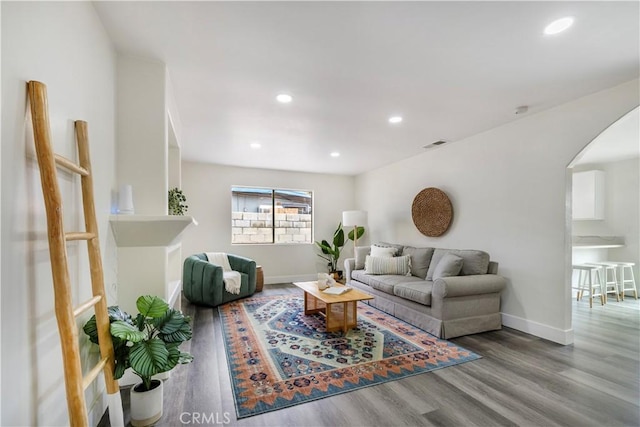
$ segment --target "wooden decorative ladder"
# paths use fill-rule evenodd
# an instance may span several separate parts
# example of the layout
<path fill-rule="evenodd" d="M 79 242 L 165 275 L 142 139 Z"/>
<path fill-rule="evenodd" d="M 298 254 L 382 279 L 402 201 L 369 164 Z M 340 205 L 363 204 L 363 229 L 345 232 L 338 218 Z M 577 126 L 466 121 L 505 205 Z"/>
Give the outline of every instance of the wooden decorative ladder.
<path fill-rule="evenodd" d="M 104 375 L 108 396 L 110 422 L 112 426 L 124 426 L 118 381 L 114 379 L 114 351 L 110 333 L 110 324 L 108 315 L 95 209 L 88 139 L 87 122 L 76 120 L 75 125 L 79 164 L 52 152 L 46 85 L 36 81 L 29 81 L 27 87 L 30 101 L 35 144 L 47 217 L 48 236 L 55 300 L 55 310 L 62 348 L 67 402 L 71 426 L 88 426 L 88 418 L 84 392 L 102 370 Z M 58 182 L 56 165 L 81 176 L 83 206 L 86 231 L 65 233 L 63 223 L 63 206 Z M 87 240 L 93 298 L 74 308 L 68 266 L 66 241 Z M 97 365 L 83 378 L 80 356 L 77 317 L 91 308 L 95 308 L 101 358 Z"/>

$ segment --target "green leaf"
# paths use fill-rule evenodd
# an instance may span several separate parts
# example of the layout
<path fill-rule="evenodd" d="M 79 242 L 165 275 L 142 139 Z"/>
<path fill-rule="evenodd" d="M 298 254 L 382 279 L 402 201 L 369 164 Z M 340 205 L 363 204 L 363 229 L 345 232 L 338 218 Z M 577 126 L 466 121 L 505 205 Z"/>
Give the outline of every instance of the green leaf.
<path fill-rule="evenodd" d="M 98 344 L 98 339 L 97 324 L 95 315 L 93 315 L 85 324 L 83 327 L 83 331 L 89 336 L 90 341 L 94 343 L 94 344 Z"/>
<path fill-rule="evenodd" d="M 135 326 L 122 321 L 114 321 L 110 326 L 110 331 L 112 335 L 118 338 L 136 343 L 141 341 L 147 338 L 147 334 L 143 331 L 138 330 Z"/>
<path fill-rule="evenodd" d="M 158 334 L 158 337 L 168 343 L 180 343 L 192 339 L 192 331 L 190 325 L 185 322 L 180 325 L 179 329 L 169 334 L 161 333 Z"/>
<path fill-rule="evenodd" d="M 113 322 L 118 320 L 133 324 L 132 323 L 132 320 L 131 315 L 121 310 L 119 306 L 112 306 L 108 307 L 108 313 L 110 321 Z"/>
<path fill-rule="evenodd" d="M 325 240 L 323 240 L 320 242 L 316 241 L 315 243 L 318 245 L 322 252 L 322 253 L 327 255 L 330 253 L 331 247 L 329 243 Z"/>
<path fill-rule="evenodd" d="M 167 344 L 166 346 L 169 354 L 167 362 L 165 369 L 167 371 L 173 369 L 179 362 L 181 353 L 178 347 L 179 344 L 176 343 L 172 344 Z"/>
<path fill-rule="evenodd" d="M 136 317 L 134 325 L 138 328 L 139 331 L 144 331 L 146 322 L 146 320 L 145 316 L 139 313 L 138 313 Z"/>
<path fill-rule="evenodd" d="M 180 312 L 173 309 L 169 309 L 162 317 L 154 318 L 151 322 L 154 326 L 161 333 L 168 334 L 177 331 L 180 327 L 185 321 L 184 315 Z"/>
<path fill-rule="evenodd" d="M 169 308 L 169 306 L 167 302 L 161 298 L 156 296 L 145 295 L 138 298 L 136 305 L 139 311 L 143 316 L 148 317 L 155 318 L 162 317 Z"/>
<path fill-rule="evenodd" d="M 185 316 L 179 311 L 171 309 L 164 316 L 153 320 L 153 324 L 159 332 L 158 337 L 169 343 L 177 342 L 178 343 L 191 339 L 192 335 L 192 331 L 190 325 L 190 318 Z"/>
<path fill-rule="evenodd" d="M 357 229 L 357 238 L 359 239 L 361 238 L 365 231 L 364 227 L 358 226 Z M 352 229 L 348 234 L 348 239 L 354 241 L 354 230 Z"/>
<path fill-rule="evenodd" d="M 114 372 L 114 378 L 117 380 L 121 378 L 124 374 L 127 367 L 124 363 L 117 363 L 116 361 Z"/>
<path fill-rule="evenodd" d="M 161 372 L 165 372 L 169 356 L 169 352 L 163 341 L 157 338 L 154 338 L 147 341 L 138 342 L 131 347 L 129 361 L 132 368 L 135 372 L 145 380 Z"/>
<path fill-rule="evenodd" d="M 334 234 L 333 243 L 335 248 L 341 248 L 345 243 L 344 236 L 344 232 L 340 224 L 338 228 Z"/>
<path fill-rule="evenodd" d="M 123 311 L 117 306 L 109 306 L 108 309 L 108 314 L 110 323 L 117 321 L 122 321 L 127 323 L 132 324 L 131 316 L 127 313 Z M 90 341 L 96 344 L 99 344 L 97 328 L 97 322 L 94 314 L 85 324 L 83 327 L 83 331 L 89 336 Z M 113 340 L 114 342 L 114 348 L 117 344 L 117 338 Z"/>
<path fill-rule="evenodd" d="M 340 249 L 336 247 L 337 248 L 334 248 L 329 251 L 331 256 L 336 260 L 340 257 Z"/>

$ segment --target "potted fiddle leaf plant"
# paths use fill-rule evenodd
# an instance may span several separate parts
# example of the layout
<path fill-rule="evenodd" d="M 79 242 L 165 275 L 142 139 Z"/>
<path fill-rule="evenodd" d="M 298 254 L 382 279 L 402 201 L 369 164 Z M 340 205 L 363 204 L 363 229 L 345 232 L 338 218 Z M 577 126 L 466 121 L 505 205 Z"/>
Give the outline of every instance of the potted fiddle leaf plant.
<path fill-rule="evenodd" d="M 163 384 L 161 380 L 151 378 L 155 375 L 171 370 L 178 364 L 190 363 L 193 359 L 192 355 L 179 349 L 180 344 L 191 339 L 192 333 L 189 317 L 183 315 L 181 311 L 170 308 L 167 302 L 160 297 L 147 295 L 138 298 L 136 305 L 139 312 L 135 318 L 116 307 L 109 307 L 110 328 L 116 361 L 114 375 L 116 379 L 120 379 L 128 367 L 143 381 L 131 388 L 131 425 L 136 426 L 151 425 L 162 417 Z M 98 343 L 95 315 L 85 325 L 83 329 L 94 343 Z"/>
<path fill-rule="evenodd" d="M 327 240 L 317 241 L 315 242 L 322 252 L 317 255 L 326 260 L 329 272 L 337 280 L 342 278 L 342 271 L 338 269 L 338 262 L 341 255 L 341 251 L 347 240 L 353 240 L 356 232 L 359 239 L 365 232 L 364 227 L 358 227 L 347 234 L 345 239 L 345 234 L 341 223 L 340 222 L 334 234 L 331 244 Z"/>

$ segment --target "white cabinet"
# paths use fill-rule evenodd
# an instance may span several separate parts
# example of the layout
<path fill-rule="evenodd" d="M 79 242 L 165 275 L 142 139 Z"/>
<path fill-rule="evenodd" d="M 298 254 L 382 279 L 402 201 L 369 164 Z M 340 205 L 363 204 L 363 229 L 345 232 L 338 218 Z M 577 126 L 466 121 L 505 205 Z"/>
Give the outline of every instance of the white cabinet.
<path fill-rule="evenodd" d="M 605 208 L 604 198 L 605 194 L 605 180 L 604 172 L 599 170 L 589 170 L 591 171 L 577 172 L 573 174 L 572 199 L 572 216 L 574 220 L 603 220 Z"/>

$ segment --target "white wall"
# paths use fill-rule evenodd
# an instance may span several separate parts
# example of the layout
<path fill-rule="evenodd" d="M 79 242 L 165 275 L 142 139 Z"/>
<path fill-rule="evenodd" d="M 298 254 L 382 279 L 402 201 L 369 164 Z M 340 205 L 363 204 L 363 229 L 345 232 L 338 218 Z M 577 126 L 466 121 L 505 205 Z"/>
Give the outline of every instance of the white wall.
<path fill-rule="evenodd" d="M 572 158 L 607 126 L 638 105 L 638 81 L 633 81 L 537 114 L 524 117 L 504 126 L 428 151 L 423 154 L 359 176 L 355 179 L 358 208 L 369 211 L 369 239 L 446 248 L 472 248 L 485 250 L 500 264 L 499 273 L 507 277 L 509 282 L 502 299 L 503 324 L 559 342 L 571 342 L 570 289 L 565 284 L 569 277 L 570 239 L 565 239 L 566 207 L 566 169 Z M 454 218 L 449 231 L 439 238 L 429 238 L 420 234 L 413 224 L 410 211 L 413 197 L 425 187 L 438 187 L 448 194 L 453 204 Z"/>
<path fill-rule="evenodd" d="M 132 185 L 135 214 L 144 215 L 167 215 L 168 164 L 167 101 L 165 89 L 167 85 L 166 67 L 162 62 L 119 55 L 117 65 L 117 135 L 118 139 L 117 174 L 119 185 L 127 184 Z"/>
<path fill-rule="evenodd" d="M 640 249 L 640 159 L 636 158 L 613 162 L 582 165 L 573 168 L 573 172 L 588 170 L 604 170 L 605 190 L 604 194 L 605 208 L 605 220 L 573 220 L 573 235 L 584 236 L 624 236 L 625 245 L 621 248 L 601 249 L 574 249 L 574 262 L 601 261 L 620 261 L 635 262 L 634 276 L 639 278 Z"/>
<path fill-rule="evenodd" d="M 191 162 L 182 163 L 182 187 L 189 207 L 188 214 L 194 216 L 198 223 L 198 227 L 192 227 L 185 232 L 182 247 L 183 257 L 202 252 L 224 252 L 247 256 L 263 266 L 265 277 L 265 283 L 278 283 L 295 280 L 310 280 L 319 272 L 326 272 L 326 264 L 316 255 L 319 251 L 315 244 L 297 245 L 231 245 L 231 189 L 233 185 L 312 190 L 314 195 L 314 240 L 332 239 L 333 233 L 342 218 L 342 210 L 355 209 L 354 192 L 354 178 L 350 176 L 306 173 L 242 168 Z M 352 241 L 345 246 L 346 253 L 352 253 Z"/>
<path fill-rule="evenodd" d="M 95 197 L 107 289 L 112 304 L 116 279 L 115 247 L 109 227 L 110 193 L 115 183 L 114 123 L 115 53 L 91 2 L 2 2 L 2 232 L 2 309 L 1 313 L 2 345 L 2 425 L 68 425 L 68 421 L 59 338 L 54 313 L 54 302 L 42 190 L 30 132 L 30 120 L 27 116 L 26 85 L 27 80 L 40 80 L 48 86 L 49 110 L 54 151 L 72 159 L 77 159 L 73 121 L 79 118 L 88 122 L 95 188 Z M 68 246 L 70 272 L 76 303 L 90 298 L 90 278 L 85 243 L 77 242 Z M 60 183 L 65 209 L 65 229 L 80 230 L 83 226 L 79 179 L 61 172 Z M 90 422 L 95 424 L 103 412 L 101 386 L 94 383 L 87 396 L 94 410 Z M 83 362 L 97 359 L 95 354 L 89 354 L 88 341 L 82 337 Z"/>

